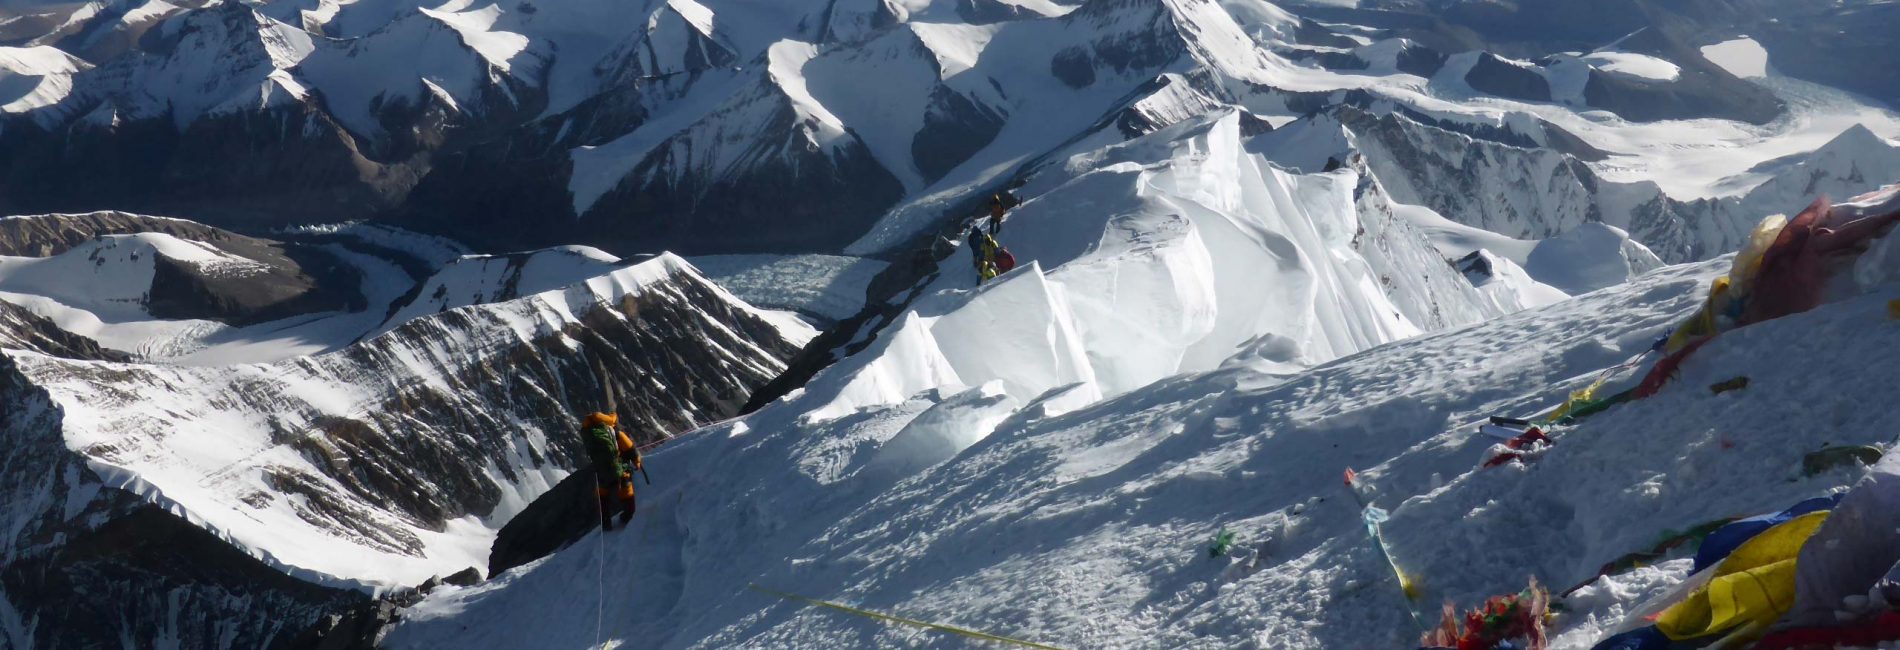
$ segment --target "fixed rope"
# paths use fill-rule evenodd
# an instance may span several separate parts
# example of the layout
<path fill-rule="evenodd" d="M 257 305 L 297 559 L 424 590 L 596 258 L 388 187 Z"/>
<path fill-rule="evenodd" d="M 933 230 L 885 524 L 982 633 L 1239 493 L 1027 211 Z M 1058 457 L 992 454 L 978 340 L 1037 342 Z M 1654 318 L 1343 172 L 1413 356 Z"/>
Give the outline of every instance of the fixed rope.
<path fill-rule="evenodd" d="M 597 550 L 596 576 L 597 580 L 597 608 L 595 649 L 603 647 L 602 643 L 604 615 L 604 555 L 606 544 L 606 533 L 604 529 L 595 533 L 598 539 Z M 600 498 L 594 498 L 597 517 L 604 517 L 605 513 Z"/>
<path fill-rule="evenodd" d="M 788 600 L 825 608 L 866 618 L 955 634 L 969 638 L 989 641 L 1045 650 L 1063 650 L 1057 647 L 951 626 L 900 617 L 841 604 L 774 590 L 755 584 L 748 584 L 751 590 Z"/>

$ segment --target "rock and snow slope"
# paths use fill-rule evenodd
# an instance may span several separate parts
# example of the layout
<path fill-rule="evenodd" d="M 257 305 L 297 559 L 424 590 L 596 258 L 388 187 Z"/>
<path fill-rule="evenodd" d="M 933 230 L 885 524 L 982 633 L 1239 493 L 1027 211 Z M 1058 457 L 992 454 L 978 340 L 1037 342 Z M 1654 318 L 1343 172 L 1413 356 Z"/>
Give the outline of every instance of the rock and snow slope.
<path fill-rule="evenodd" d="M 1354 467 L 1378 489 L 1373 502 L 1393 511 L 1385 532 L 1395 560 L 1423 582 L 1423 603 L 1463 603 L 1521 589 L 1529 577 L 1562 586 L 1590 577 L 1603 562 L 1650 545 L 1661 532 L 1720 516 L 1772 510 L 1853 482 L 1853 469 L 1801 477 L 1800 457 L 1825 444 L 1882 444 L 1892 438 L 1892 414 L 1863 406 L 1900 398 L 1884 375 L 1900 337 L 1885 311 L 1896 286 L 1726 334 L 1691 361 L 1671 388 L 1560 430 L 1557 446 L 1535 463 L 1480 470 L 1492 443 L 1471 430 L 1484 415 L 1543 412 L 1602 370 L 1641 353 L 1702 300 L 1709 280 L 1728 266 L 1721 261 L 1654 271 L 1631 283 L 1471 327 L 1382 346 L 1301 372 L 1243 353 L 1219 369 L 1171 377 L 1089 406 L 1064 387 L 1021 401 L 1005 386 L 943 399 L 935 391 L 833 419 L 809 413 L 810 395 L 848 378 L 822 375 L 809 391 L 742 419 L 689 434 L 648 459 L 687 478 L 661 486 L 630 530 L 596 537 L 476 587 L 438 591 L 412 610 L 387 640 L 390 647 L 590 647 L 617 642 L 658 648 L 883 646 L 959 642 L 779 600 L 745 589 L 749 583 L 1066 648 L 1411 647 L 1418 635 L 1390 571 L 1368 543 L 1357 506 L 1339 482 L 1342 468 Z M 1634 602 L 1680 578 L 1677 562 L 1579 591 L 1572 614 L 1558 620 L 1558 647 L 1584 647 Z M 1242 559 L 1208 560 L 1205 544 L 1222 527 L 1238 532 Z M 1740 375 L 1753 379 L 1745 391 L 1712 396 L 1703 386 Z M 983 290 L 1014 292 L 1028 277 Z M 958 439 L 994 425 L 981 440 Z"/>
<path fill-rule="evenodd" d="M 773 324 L 672 255 L 527 292 L 529 283 L 550 283 L 548 277 L 516 277 L 500 290 L 478 281 L 480 261 L 452 265 L 432 286 L 451 287 L 458 302 L 479 288 L 520 296 L 416 316 L 373 338 L 328 353 L 259 363 L 194 366 L 128 361 L 55 336 L 7 337 L 29 348 L 0 350 L 0 407 L 14 436 L 4 464 L 5 569 L 0 576 L 9 610 L 8 643 L 39 647 L 86 646 L 110 639 L 173 640 L 190 647 L 262 647 L 350 601 L 348 590 L 371 592 L 409 586 L 471 566 L 483 566 L 496 528 L 577 465 L 576 413 L 601 406 L 604 380 L 616 387 L 623 423 L 648 440 L 731 416 L 753 388 L 776 375 L 797 347 Z M 99 553 L 99 547 L 150 535 L 164 540 L 143 555 Z M 8 310 L 6 324 L 43 333 L 47 321 Z M 115 588 L 103 582 L 126 573 L 140 576 Z M 223 574 L 198 568 L 222 563 L 234 568 Z"/>

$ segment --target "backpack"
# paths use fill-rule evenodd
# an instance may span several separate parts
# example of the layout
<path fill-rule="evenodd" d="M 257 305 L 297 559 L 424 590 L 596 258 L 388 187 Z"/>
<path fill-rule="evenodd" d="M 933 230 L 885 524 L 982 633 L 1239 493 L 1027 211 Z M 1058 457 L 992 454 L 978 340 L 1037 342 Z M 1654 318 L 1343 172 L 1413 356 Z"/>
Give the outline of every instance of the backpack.
<path fill-rule="evenodd" d="M 994 255 L 994 264 L 998 274 L 1006 273 L 1015 267 L 1016 261 L 1012 254 L 1006 248 L 998 246 Z"/>
<path fill-rule="evenodd" d="M 617 479 L 624 471 L 620 461 L 618 437 L 612 428 L 604 426 L 595 426 L 584 431 L 584 441 L 587 453 L 597 473 Z"/>

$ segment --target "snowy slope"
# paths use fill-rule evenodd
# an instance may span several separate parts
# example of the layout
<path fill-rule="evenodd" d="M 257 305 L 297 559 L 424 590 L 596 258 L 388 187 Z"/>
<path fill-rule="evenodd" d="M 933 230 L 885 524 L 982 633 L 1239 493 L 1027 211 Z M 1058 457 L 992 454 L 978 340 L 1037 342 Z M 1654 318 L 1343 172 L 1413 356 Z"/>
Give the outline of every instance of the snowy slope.
<path fill-rule="evenodd" d="M 698 276 L 679 258 L 668 256 L 506 302 L 487 303 L 417 318 L 376 338 L 333 353 L 264 364 L 200 367 L 159 364 L 90 364 L 24 352 L 6 352 L 24 378 L 45 388 L 60 409 L 64 448 L 83 457 L 96 482 L 136 494 L 293 576 L 330 585 L 402 586 L 484 563 L 489 540 L 510 515 L 566 474 L 574 461 L 570 401 L 599 391 L 595 364 L 608 364 L 620 379 L 624 421 L 651 436 L 724 417 L 751 386 L 773 376 L 794 348 L 739 301 Z"/>
<path fill-rule="evenodd" d="M 72 91 L 72 75 L 93 66 L 54 47 L 41 46 L 28 48 L 0 47 L 0 113 L 20 113 L 55 104 L 66 97 Z"/>
<path fill-rule="evenodd" d="M 692 435 L 649 456 L 649 464 L 679 476 L 650 497 L 631 531 L 599 536 L 474 588 L 442 590 L 409 612 L 387 642 L 397 648 L 453 645 L 587 647 L 616 640 L 659 648 L 871 646 L 962 643 L 949 637 L 797 605 L 744 589 L 749 583 L 1066 648 L 1409 647 L 1418 636 L 1390 570 L 1369 545 L 1356 507 L 1339 482 L 1342 468 L 1357 467 L 1394 518 L 1384 527 L 1394 559 L 1423 584 L 1422 603 L 1462 603 L 1521 589 L 1529 577 L 1561 587 L 1590 576 L 1601 563 L 1652 544 L 1659 533 L 1719 516 L 1772 510 L 1853 482 L 1851 469 L 1800 478 L 1800 456 L 1825 444 L 1887 443 L 1893 433 L 1890 413 L 1856 406 L 1900 398 L 1891 382 L 1870 380 L 1899 343 L 1884 311 L 1894 285 L 1822 309 L 1729 333 L 1709 346 L 1665 392 L 1559 430 L 1556 447 L 1533 464 L 1480 469 L 1492 445 L 1469 424 L 1493 413 L 1524 415 L 1548 409 L 1600 371 L 1638 354 L 1700 302 L 1708 280 L 1727 269 L 1721 261 L 1658 271 L 1629 284 L 1472 327 L 1387 345 L 1300 373 L 1258 360 L 1176 377 L 1076 411 L 1071 391 L 1052 390 L 956 455 L 923 455 L 901 479 L 872 469 L 902 438 L 947 438 L 968 425 L 987 425 L 1011 400 L 987 390 L 937 402 L 931 394 L 840 420 L 815 419 L 785 404 Z M 1610 618 L 1677 579 L 1666 564 L 1578 594 L 1576 614 L 1557 619 L 1560 647 L 1587 646 Z M 1208 560 L 1205 545 L 1222 527 L 1238 532 L 1239 559 Z M 1703 386 L 1741 374 L 1754 380 L 1746 392 L 1712 396 Z"/>
<path fill-rule="evenodd" d="M 1351 171 L 1299 176 L 1278 169 L 1247 149 L 1238 112 L 1180 125 L 1069 161 L 1029 180 L 1020 192 L 1029 200 L 1012 214 L 1003 231 L 1022 267 L 974 290 L 965 252 L 955 255 L 922 293 L 924 297 L 890 325 L 871 350 L 830 371 L 849 380 L 817 413 L 834 418 L 861 407 L 899 402 L 924 389 L 962 390 L 1000 379 L 1011 397 L 1024 403 L 1047 390 L 1078 384 L 1076 395 L 1115 395 L 1178 372 L 1212 368 L 1247 347 L 1293 366 L 1315 363 L 1435 328 L 1470 323 L 1494 315 L 1409 225 L 1393 217 L 1378 194 Z M 1001 354 L 984 351 L 995 345 L 1030 346 Z"/>
<path fill-rule="evenodd" d="M 405 302 L 392 304 L 386 321 L 375 333 L 388 331 L 416 318 L 466 306 L 506 301 L 574 284 L 597 276 L 606 275 L 622 265 L 619 258 L 590 247 L 573 246 L 504 256 L 467 256 L 448 262 L 426 281 L 419 284 Z"/>

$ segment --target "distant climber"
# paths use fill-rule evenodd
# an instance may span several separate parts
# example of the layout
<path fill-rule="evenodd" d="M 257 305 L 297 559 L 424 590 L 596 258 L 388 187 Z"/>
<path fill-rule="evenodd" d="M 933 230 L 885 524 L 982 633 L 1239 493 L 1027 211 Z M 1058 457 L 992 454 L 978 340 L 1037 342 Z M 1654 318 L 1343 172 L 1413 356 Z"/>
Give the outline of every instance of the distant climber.
<path fill-rule="evenodd" d="M 989 202 L 989 232 L 993 237 L 999 233 L 1004 214 L 1009 210 L 1020 204 L 1019 200 L 1007 191 L 993 194 Z"/>
<path fill-rule="evenodd" d="M 622 528 L 628 524 L 635 511 L 635 492 L 631 472 L 643 469 L 643 460 L 631 439 L 617 428 L 617 416 L 612 413 L 592 413 L 584 419 L 582 427 L 583 439 L 596 476 L 596 494 L 598 498 L 602 530 L 612 530 L 612 516 L 615 511 L 615 501 L 618 500 Z"/>
<path fill-rule="evenodd" d="M 989 203 L 988 228 L 986 232 L 981 221 L 972 224 L 965 243 L 970 246 L 974 265 L 981 283 L 1015 268 L 1015 257 L 996 240 L 1006 211 L 1021 203 L 1009 192 L 999 192 L 991 196 Z"/>

